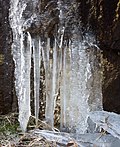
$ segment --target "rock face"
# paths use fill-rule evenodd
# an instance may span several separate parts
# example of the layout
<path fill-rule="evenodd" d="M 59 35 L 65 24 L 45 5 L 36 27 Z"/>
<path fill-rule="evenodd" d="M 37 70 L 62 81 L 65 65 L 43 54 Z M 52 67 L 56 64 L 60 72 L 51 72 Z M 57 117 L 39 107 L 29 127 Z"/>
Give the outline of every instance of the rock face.
<path fill-rule="evenodd" d="M 1 0 L 0 3 L 0 36 L 0 114 L 5 114 L 11 111 L 12 110 L 13 96 L 13 65 L 13 61 L 11 53 L 11 49 L 12 37 L 11 29 L 9 23 L 9 9 L 10 3 L 9 5 L 9 0 Z"/>
<path fill-rule="evenodd" d="M 94 32 L 96 36 L 96 40 L 97 40 L 100 47 L 103 51 L 104 57 L 104 70 L 103 93 L 103 105 L 105 110 L 120 113 L 120 100 L 119 102 L 120 96 L 120 88 L 119 84 L 120 80 L 120 64 L 119 66 L 120 60 L 119 54 L 120 48 L 120 17 L 119 19 L 120 11 L 120 5 L 119 0 L 92 0 L 88 1 L 82 0 L 76 0 L 78 1 L 70 0 L 72 1 L 66 2 L 64 6 L 62 4 L 61 8 L 65 9 L 67 4 L 69 12 L 65 17 L 68 17 L 67 28 L 65 34 L 66 38 L 71 36 L 70 30 L 74 25 L 78 25 L 80 20 L 83 22 L 81 24 L 83 28 L 83 34 L 87 32 Z M 10 0 L 0 0 L 0 21 L 1 19 L 0 26 L 0 114 L 7 113 L 11 111 L 13 105 L 15 104 L 15 107 L 17 107 L 16 103 L 16 99 L 13 94 L 14 88 L 13 82 L 14 80 L 13 71 L 14 67 L 11 53 L 12 33 L 9 24 L 9 14 Z M 24 30 L 30 32 L 33 36 L 36 34 L 48 35 L 49 37 L 53 36 L 55 29 L 54 28 L 56 24 L 59 28 L 60 23 L 64 24 L 64 21 L 62 22 L 59 21 L 59 12 L 57 8 L 56 10 L 57 2 L 53 1 L 44 0 L 40 1 L 35 0 L 32 4 L 31 1 L 26 2 L 27 6 L 24 12 L 24 19 L 26 20 L 24 26 Z M 74 20 L 71 23 L 71 19 Z M 31 24 L 31 26 L 28 25 Z M 73 3 L 71 4 L 68 3 Z"/>
<path fill-rule="evenodd" d="M 120 57 L 117 52 L 113 51 L 107 52 L 108 51 L 104 51 L 104 61 L 103 59 L 104 65 L 104 74 L 103 91 L 103 104 L 104 110 L 112 112 L 120 113 L 120 83 L 119 85 L 120 81 Z"/>

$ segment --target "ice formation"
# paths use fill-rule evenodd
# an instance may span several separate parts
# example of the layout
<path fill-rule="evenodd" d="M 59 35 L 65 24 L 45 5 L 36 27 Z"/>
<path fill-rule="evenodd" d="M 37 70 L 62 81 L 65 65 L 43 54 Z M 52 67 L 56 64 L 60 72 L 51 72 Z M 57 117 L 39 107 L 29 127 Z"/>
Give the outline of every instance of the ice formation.
<path fill-rule="evenodd" d="M 24 24 L 30 25 L 24 16 L 23 13 L 27 5 L 26 1 L 16 0 L 11 0 L 10 18 L 10 22 L 13 33 L 13 45 L 12 43 L 13 56 L 15 64 L 15 81 L 16 93 L 18 98 L 19 110 L 19 121 L 22 129 L 25 131 L 31 114 L 30 103 L 30 87 L 31 59 L 33 56 L 34 66 L 34 93 L 35 111 L 36 123 L 39 117 L 40 85 L 40 71 L 41 59 L 43 59 L 44 66 L 45 72 L 45 82 L 46 100 L 45 117 L 47 122 L 53 127 L 54 125 L 54 114 L 56 103 L 56 98 L 60 89 L 61 121 L 60 119 L 61 129 L 65 128 L 72 132 L 76 132 L 83 133 L 86 131 L 88 126 L 87 121 L 88 115 L 90 111 L 102 110 L 102 72 L 100 63 L 101 55 L 100 50 L 94 44 L 94 37 L 91 35 L 85 35 L 82 40 L 78 30 L 75 30 L 76 26 L 73 27 L 72 35 L 71 39 L 64 40 L 64 34 L 65 28 L 63 19 L 65 18 L 64 13 L 62 10 L 62 5 L 60 1 L 58 2 L 58 6 L 60 13 L 59 17 L 60 23 L 58 31 L 54 38 L 42 37 L 38 34 L 31 35 L 30 32 L 24 32 Z M 35 20 L 31 14 L 31 21 Z M 35 1 L 31 1 L 34 5 Z"/>
<path fill-rule="evenodd" d="M 96 111 L 94 112 L 90 112 L 90 116 L 89 114 L 91 120 L 95 123 L 96 123 L 96 125 L 108 132 L 115 137 L 118 137 L 116 138 L 120 139 L 120 115 L 116 114 L 112 112 L 100 111 Z"/>
<path fill-rule="evenodd" d="M 40 89 L 40 72 L 41 58 L 41 41 L 39 36 L 37 37 L 32 39 L 33 47 L 33 55 L 34 69 L 34 98 L 35 108 L 35 112 L 36 124 L 37 126 L 37 122 L 39 117 L 39 101 L 40 93 L 39 95 Z"/>
<path fill-rule="evenodd" d="M 19 1 L 18 0 L 14 0 L 12 1 L 11 1 L 10 20 L 13 33 L 13 42 L 12 47 L 13 57 L 15 64 L 15 81 L 16 93 L 18 98 L 19 110 L 19 120 L 21 128 L 25 131 L 27 126 L 28 121 L 31 114 L 30 105 L 30 78 L 31 60 L 31 36 L 29 32 L 28 33 L 24 33 L 22 30 L 22 26 L 21 24 L 23 23 L 22 18 L 22 14 L 26 7 L 26 4 L 24 3 L 19 3 Z"/>
<path fill-rule="evenodd" d="M 50 48 L 50 38 L 47 38 L 47 47 L 42 49 L 43 57 L 44 64 L 45 70 L 45 74 L 46 90 L 46 108 L 45 115 L 46 119 L 53 128 L 54 124 L 54 118 L 55 100 L 54 102 L 57 90 L 57 77 L 58 79 L 57 72 L 57 48 L 56 41 L 55 39 L 53 48 Z M 50 54 L 53 54 L 53 58 L 50 57 Z"/>
<path fill-rule="evenodd" d="M 78 134 L 74 134 L 62 132 L 57 132 L 45 130 L 41 130 L 37 129 L 32 132 L 33 134 L 41 137 L 41 136 L 51 141 L 51 140 L 56 142 L 57 146 L 68 146 L 68 142 L 69 144 L 72 140 L 72 143 L 74 143 L 74 146 L 87 147 L 95 147 L 93 146 L 102 147 L 119 147 L 120 143 L 120 140 L 117 138 L 116 138 L 109 134 L 103 135 L 102 135 L 99 133 L 92 133 Z"/>
<path fill-rule="evenodd" d="M 77 41 L 73 41 L 69 46 L 69 48 L 64 48 L 63 59 L 63 66 L 61 90 L 61 124 L 62 126 L 66 126 L 68 128 L 72 131 L 77 131 L 83 133 L 85 132 L 88 126 L 87 121 L 88 115 L 90 111 L 102 110 L 102 98 L 101 89 L 102 91 L 101 82 L 102 82 L 101 77 L 101 70 L 98 64 L 93 64 L 96 63 L 98 59 L 96 58 L 97 54 L 99 54 L 99 50 L 96 49 L 91 47 L 90 48 L 86 46 L 84 41 L 82 42 L 78 40 L 78 43 Z"/>

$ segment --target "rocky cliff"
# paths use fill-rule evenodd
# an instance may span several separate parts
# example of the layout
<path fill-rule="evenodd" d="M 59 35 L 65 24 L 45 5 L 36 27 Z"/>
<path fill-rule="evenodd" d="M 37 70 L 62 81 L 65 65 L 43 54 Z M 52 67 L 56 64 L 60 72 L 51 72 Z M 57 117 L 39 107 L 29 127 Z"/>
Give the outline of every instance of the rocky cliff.
<path fill-rule="evenodd" d="M 119 84 L 120 78 L 120 52 L 120 16 L 119 18 L 120 12 L 120 0 L 75 0 L 77 1 L 72 0 L 68 2 L 62 1 L 62 5 L 60 6 L 64 11 L 64 17 L 60 23 L 59 16 L 59 11 L 57 8 L 57 1 L 53 1 L 43 0 L 39 1 L 27 1 L 27 6 L 23 13 L 25 21 L 24 25 L 24 30 L 25 32 L 29 31 L 33 36 L 37 35 L 39 33 L 42 37 L 47 36 L 54 37 L 55 32 L 60 25 L 66 25 L 65 33 L 64 37 L 68 39 L 71 35 L 71 30 L 76 26 L 82 25 L 82 32 L 83 36 L 86 32 L 93 33 L 96 37 L 96 42 L 100 48 L 103 52 L 104 62 L 103 60 L 104 68 L 103 94 L 103 105 L 105 110 L 112 111 L 120 113 L 120 108 L 119 110 L 120 102 L 119 103 L 120 95 L 120 88 Z M 3 1 L 5 0 L 0 0 L 0 21 L 1 19 L 0 26 L 0 114 L 7 113 L 12 110 L 12 104 L 16 101 L 14 97 L 14 74 L 13 76 L 14 67 L 12 55 L 11 53 L 12 33 L 9 23 L 9 16 L 10 0 Z"/>

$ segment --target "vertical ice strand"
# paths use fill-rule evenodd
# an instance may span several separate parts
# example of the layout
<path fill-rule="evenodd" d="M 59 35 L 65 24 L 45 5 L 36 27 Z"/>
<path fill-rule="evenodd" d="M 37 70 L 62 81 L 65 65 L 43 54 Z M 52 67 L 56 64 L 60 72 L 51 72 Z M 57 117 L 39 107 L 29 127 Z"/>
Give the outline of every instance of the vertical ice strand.
<path fill-rule="evenodd" d="M 51 98 L 51 103 L 50 107 L 51 107 L 50 109 L 51 113 L 50 118 L 51 116 L 51 125 L 53 128 L 54 124 L 54 112 L 56 103 L 55 102 L 55 98 L 57 91 L 57 52 L 56 39 L 54 41 L 53 50 L 52 55 L 53 53 L 52 69 L 51 67 L 52 72 L 51 70 L 52 74 L 51 72 L 52 78 L 51 76 L 52 80 L 52 83 L 51 81 L 52 86 L 51 84 L 52 89 L 50 98 Z"/>
<path fill-rule="evenodd" d="M 52 96 L 53 94 L 53 113 L 54 116 L 55 105 L 56 105 L 55 100 L 55 99 L 57 92 L 57 76 L 58 78 L 57 73 L 58 75 L 57 66 L 57 61 L 58 63 L 57 56 L 57 48 L 58 50 L 57 46 L 56 39 L 54 39 L 53 53 L 53 77 L 52 82 L 53 80 L 52 94 L 53 92 Z M 54 117 L 53 115 L 53 119 L 54 119 Z"/>
<path fill-rule="evenodd" d="M 59 49 L 59 60 L 58 58 L 59 63 L 58 68 L 59 66 L 59 74 L 60 86 L 59 84 L 60 88 L 60 105 L 61 109 L 60 120 L 60 127 L 62 131 L 66 125 L 66 109 L 67 107 L 66 100 L 68 97 L 67 98 L 66 81 L 67 81 L 66 78 L 67 80 L 66 71 L 67 73 L 66 68 L 66 59 L 67 57 L 66 52 L 67 48 L 66 44 L 64 47 L 64 41 L 65 43 L 64 36 L 65 29 L 64 18 L 63 3 L 61 0 L 59 0 L 57 4 L 58 4 L 59 14 L 59 22 L 60 20 L 58 31 L 58 41 L 59 45 L 58 43 Z M 69 85 L 68 86 L 69 88 Z"/>
<path fill-rule="evenodd" d="M 22 88 L 22 96 L 19 100 L 19 119 L 20 125 L 23 131 L 24 130 L 25 132 L 27 125 L 27 124 L 29 120 L 30 114 L 31 116 L 30 100 L 30 80 L 31 64 L 31 37 L 29 33 L 25 34 L 24 34 L 26 38 L 23 38 L 26 40 L 21 40 L 21 44 L 25 41 L 27 40 L 27 41 L 23 46 L 21 45 L 21 55 L 23 55 L 21 58 L 21 62 L 24 62 L 22 66 L 21 67 L 22 73 L 21 73 L 22 86 L 23 90 Z M 23 51 L 23 54 L 22 53 Z"/>
<path fill-rule="evenodd" d="M 87 116 L 89 109 L 87 101 L 89 94 L 89 93 L 86 88 L 86 82 L 88 81 L 85 81 L 86 68 L 88 60 L 87 61 L 86 49 L 83 43 L 78 39 L 74 39 L 71 45 L 71 66 L 70 83 L 70 104 L 69 119 L 70 130 L 74 132 L 84 133 L 84 132 L 87 128 L 87 122 L 86 124 Z M 70 121 L 71 119 L 71 123 Z"/>
<path fill-rule="evenodd" d="M 102 91 L 101 87 L 102 83 L 101 84 L 102 75 L 102 71 L 100 63 L 100 58 L 101 54 L 98 48 L 97 49 L 94 45 L 92 39 L 89 43 L 86 39 L 82 40 L 78 38 L 74 39 L 74 37 L 70 43 L 69 41 L 69 47 L 68 45 L 65 49 L 65 46 L 62 55 L 63 55 L 62 60 L 63 65 L 62 68 L 62 77 L 60 89 L 61 105 L 61 129 L 67 129 L 71 132 L 81 133 L 85 133 L 88 130 L 89 126 L 88 122 L 87 122 L 90 110 L 91 111 L 96 111 L 97 109 L 102 110 Z M 90 35 L 89 38 L 93 38 Z"/>
<path fill-rule="evenodd" d="M 53 77 L 53 57 L 52 59 L 53 50 L 50 46 L 50 38 L 47 38 L 46 40 L 46 44 L 43 48 L 42 46 L 42 52 L 44 64 L 45 72 L 45 78 L 46 94 L 46 101 L 45 116 L 46 120 L 49 124 L 50 125 L 53 127 L 54 121 L 53 106 L 54 108 L 53 93 L 53 81 L 52 83 Z"/>
<path fill-rule="evenodd" d="M 43 51 L 43 55 L 45 56 L 44 60 L 46 69 L 45 72 L 46 88 L 46 110 L 45 115 L 46 119 L 51 126 L 54 127 L 54 115 L 55 103 L 55 99 L 57 88 L 57 76 L 58 78 L 57 73 L 57 49 L 56 40 L 54 40 L 54 43 L 53 48 L 50 48 L 50 39 L 47 39 L 47 46 L 46 50 Z"/>
<path fill-rule="evenodd" d="M 67 79 L 66 74 L 66 53 L 67 47 L 64 47 L 62 54 L 62 65 L 61 80 L 61 85 L 60 86 L 61 90 L 60 88 L 61 92 L 60 90 L 61 102 L 61 129 L 63 129 L 65 127 L 66 123 L 66 106 L 67 108 L 66 101 L 67 97 L 66 96 L 66 77 Z"/>
<path fill-rule="evenodd" d="M 19 119 L 20 125 L 23 131 L 25 131 L 27 126 L 28 121 L 31 114 L 30 105 L 30 78 L 31 60 L 31 35 L 28 33 L 24 33 L 22 29 L 22 26 L 24 22 L 23 16 L 23 12 L 26 8 L 26 3 L 22 1 L 22 2 L 18 0 L 11 0 L 10 3 L 10 17 L 9 15 L 10 20 L 10 24 L 12 29 L 13 35 L 13 40 L 12 49 L 13 57 L 15 64 L 15 82 L 16 94 L 18 98 L 19 114 Z"/>
<path fill-rule="evenodd" d="M 35 110 L 36 125 L 37 126 L 39 115 L 39 107 L 40 95 L 39 91 L 40 93 L 40 72 L 41 58 L 41 41 L 39 36 L 36 37 L 32 39 L 33 47 L 33 55 L 34 69 L 34 96 Z"/>

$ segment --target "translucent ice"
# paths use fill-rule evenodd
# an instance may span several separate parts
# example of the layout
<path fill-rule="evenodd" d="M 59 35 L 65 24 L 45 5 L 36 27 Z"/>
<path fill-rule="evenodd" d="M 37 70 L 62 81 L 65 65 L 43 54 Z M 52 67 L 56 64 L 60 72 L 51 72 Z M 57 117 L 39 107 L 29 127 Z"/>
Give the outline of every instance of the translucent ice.
<path fill-rule="evenodd" d="M 33 47 L 33 54 L 34 68 L 34 96 L 35 110 L 36 123 L 37 123 L 39 114 L 39 105 L 40 97 L 39 99 L 40 93 L 39 95 L 40 87 L 40 72 L 41 58 L 41 41 L 39 36 L 36 36 L 38 37 L 32 39 Z"/>
<path fill-rule="evenodd" d="M 99 127 L 104 129 L 104 130 L 108 132 L 115 137 L 119 138 L 120 140 L 120 115 L 116 114 L 112 112 L 100 111 L 94 111 L 96 112 L 91 112 L 90 114 L 90 118 L 93 122 L 97 124 L 98 127 L 99 125 Z"/>

